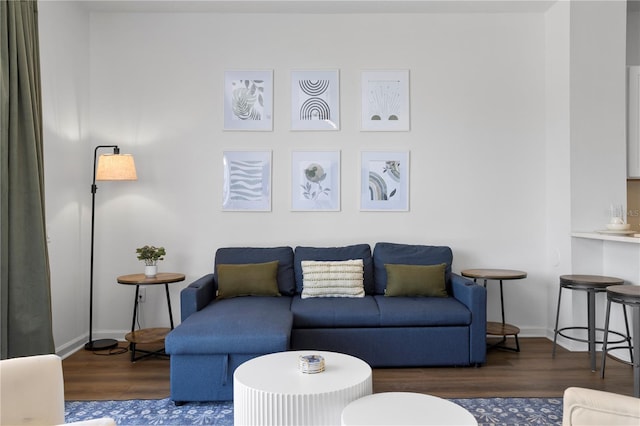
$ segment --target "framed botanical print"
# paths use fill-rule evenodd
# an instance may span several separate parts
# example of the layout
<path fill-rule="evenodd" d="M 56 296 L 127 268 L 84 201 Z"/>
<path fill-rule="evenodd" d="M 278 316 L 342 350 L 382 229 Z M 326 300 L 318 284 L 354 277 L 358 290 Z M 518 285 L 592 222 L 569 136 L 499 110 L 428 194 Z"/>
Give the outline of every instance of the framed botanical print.
<path fill-rule="evenodd" d="M 245 70 L 229 70 L 225 72 L 224 87 L 224 130 L 269 131 L 273 130 L 273 70 Z"/>
<path fill-rule="evenodd" d="M 340 151 L 292 151 L 291 208 L 294 211 L 340 211 Z"/>

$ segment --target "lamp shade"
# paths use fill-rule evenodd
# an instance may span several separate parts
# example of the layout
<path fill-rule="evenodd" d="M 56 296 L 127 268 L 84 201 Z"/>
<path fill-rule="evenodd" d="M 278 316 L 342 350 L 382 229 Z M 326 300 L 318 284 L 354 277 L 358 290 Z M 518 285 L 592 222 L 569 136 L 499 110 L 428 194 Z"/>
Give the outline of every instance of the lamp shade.
<path fill-rule="evenodd" d="M 96 180 L 104 181 L 125 180 L 137 180 L 135 164 L 133 156 L 129 154 L 103 154 L 99 156 L 96 173 Z"/>

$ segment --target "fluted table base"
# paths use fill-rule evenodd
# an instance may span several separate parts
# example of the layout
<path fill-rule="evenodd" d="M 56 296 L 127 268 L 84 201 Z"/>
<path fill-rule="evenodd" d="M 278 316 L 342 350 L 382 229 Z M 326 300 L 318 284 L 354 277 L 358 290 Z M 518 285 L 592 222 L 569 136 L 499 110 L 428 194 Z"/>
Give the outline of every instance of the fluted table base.
<path fill-rule="evenodd" d="M 478 426 L 477 420 L 471 413 L 462 407 L 450 401 L 435 396 L 417 393 L 401 392 L 374 393 L 349 404 L 342 412 L 342 426 L 373 426 L 380 425 L 384 426 L 393 425 L 398 426 L 402 425 L 467 426 Z"/>
<path fill-rule="evenodd" d="M 350 402 L 372 393 L 372 376 L 370 366 L 360 359 L 344 354 L 320 351 L 288 351 L 263 356 L 253 359 L 239 366 L 234 373 L 234 425 L 339 425 L 342 411 Z M 310 374 L 302 373 L 298 368 L 298 356 L 314 354 L 323 356 L 325 360 L 325 372 Z"/>

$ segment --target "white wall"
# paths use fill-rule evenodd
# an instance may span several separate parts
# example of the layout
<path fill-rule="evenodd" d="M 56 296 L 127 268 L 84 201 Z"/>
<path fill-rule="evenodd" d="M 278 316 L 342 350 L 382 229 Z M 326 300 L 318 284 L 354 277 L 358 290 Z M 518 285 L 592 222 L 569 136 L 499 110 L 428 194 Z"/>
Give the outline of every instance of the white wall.
<path fill-rule="evenodd" d="M 116 144 L 137 158 L 138 182 L 101 182 L 97 196 L 95 334 L 121 338 L 130 327 L 133 289 L 115 283 L 116 276 L 142 271 L 142 264 L 135 259 L 135 248 L 145 244 L 164 245 L 169 253 L 160 270 L 186 272 L 187 282 L 171 286 L 176 321 L 179 317 L 179 289 L 211 270 L 215 248 L 231 245 L 338 245 L 382 241 L 450 245 L 454 250 L 454 271 L 470 267 L 521 268 L 529 273 L 528 279 L 505 284 L 507 320 L 521 327 L 524 335 L 545 335 L 549 326 L 549 278 L 570 269 L 567 201 L 557 209 L 549 203 L 566 200 L 568 183 L 567 124 L 549 125 L 550 58 L 566 61 L 566 44 L 550 54 L 547 17 L 544 13 L 314 14 L 124 13 L 93 12 L 78 28 L 88 28 L 89 37 L 77 42 L 83 48 L 57 56 L 63 64 L 56 64 L 52 53 L 49 68 L 69 68 L 89 50 L 88 87 L 81 99 L 89 99 L 89 135 L 80 123 L 82 147 L 74 150 L 77 161 L 57 173 L 68 177 L 47 181 L 48 203 L 74 187 L 76 210 L 62 221 L 49 221 L 50 232 L 68 233 L 75 238 L 51 243 L 54 293 L 72 297 L 78 307 L 87 303 L 79 294 L 88 281 L 88 222 L 86 218 L 92 148 L 99 144 Z M 290 154 L 298 149 L 315 150 L 339 149 L 342 153 L 342 211 L 329 213 L 290 212 Z M 224 69 L 274 69 L 274 132 L 226 132 L 222 130 L 222 93 Z M 266 213 L 221 212 L 221 156 L 223 150 L 273 150 L 273 211 Z M 411 74 L 411 132 L 363 132 L 359 131 L 360 72 L 365 69 L 409 69 Z M 341 94 L 341 130 L 337 132 L 289 132 L 290 72 L 294 69 L 340 69 Z M 359 212 L 359 155 L 364 150 L 411 150 L 410 211 L 397 213 Z M 51 51 L 77 30 L 58 19 L 58 3 L 41 8 L 41 39 L 49 38 Z M 163 291 L 148 288 L 141 326 L 166 326 L 168 322 Z M 53 164 L 65 154 L 63 138 L 49 136 L 46 164 Z M 488 319 L 499 320 L 498 285 L 489 284 Z M 43 97 L 57 99 L 64 82 L 53 78 Z M 73 340 L 75 334 L 55 336 L 58 348 Z M 559 160 L 551 137 L 560 141 Z M 568 84 L 561 75 L 553 84 Z M 570 114 L 560 108 L 561 121 Z M 47 114 L 61 114 L 53 107 Z M 558 99 L 567 103 L 567 93 Z"/>
<path fill-rule="evenodd" d="M 47 226 L 52 284 L 52 308 L 54 340 L 58 352 L 65 352 L 82 343 L 88 332 L 88 274 L 89 270 L 87 206 L 90 200 L 91 168 L 91 141 L 88 137 L 89 97 L 89 14 L 74 2 L 40 2 L 39 7 L 39 18 L 44 145 Z"/>
<path fill-rule="evenodd" d="M 571 190 L 570 167 L 571 161 L 570 144 L 571 140 L 570 63 L 570 2 L 557 2 L 546 12 L 546 44 L 545 48 L 546 84 L 546 162 L 547 255 L 548 275 L 545 282 L 545 291 L 547 295 L 547 318 L 549 318 L 547 335 L 552 335 L 557 304 L 558 276 L 571 273 L 571 258 L 572 254 L 570 241 L 567 237 L 571 231 Z M 569 303 L 565 303 L 561 319 L 563 324 L 567 324 L 573 316 L 573 306 Z"/>
<path fill-rule="evenodd" d="M 616 268 L 606 267 L 601 242 L 576 239 L 569 241 L 563 237 L 568 231 L 601 229 L 608 220 L 607 209 L 610 203 L 624 203 L 626 199 L 625 170 L 625 72 L 626 2 L 558 2 L 547 12 L 547 101 L 548 151 L 549 241 L 551 271 L 548 290 L 549 329 L 547 335 L 552 337 L 557 300 L 557 276 L 566 273 L 602 274 L 619 276 L 633 283 L 632 275 L 633 263 L 620 262 Z M 560 324 L 586 324 L 586 300 L 584 294 L 574 292 L 565 294 L 560 314 Z M 598 315 L 600 320 L 604 313 L 604 296 L 598 298 Z M 571 342 L 568 347 L 580 350 L 584 345 Z M 619 328 L 619 318 L 613 318 L 614 328 Z M 567 344 L 562 337 L 559 342 Z"/>
<path fill-rule="evenodd" d="M 632 2 L 628 0 L 627 5 L 627 65 L 640 65 L 640 2 L 636 1 Z"/>
<path fill-rule="evenodd" d="M 599 1 L 571 2 L 570 58 L 571 146 L 571 214 L 573 231 L 597 230 L 609 221 L 609 208 L 611 203 L 626 204 L 626 3 L 621 1 L 605 2 Z"/>
<path fill-rule="evenodd" d="M 102 311 L 98 321 L 110 328 L 126 328 L 131 289 L 110 285 L 116 275 L 141 270 L 132 249 L 146 243 L 163 244 L 169 253 L 161 269 L 187 272 L 190 280 L 210 271 L 215 248 L 228 245 L 331 245 L 383 241 L 452 245 L 455 255 L 454 270 L 477 265 L 529 270 L 532 278 L 507 289 L 511 312 L 525 328 L 542 326 L 538 313 L 546 303 L 546 297 L 535 290 L 540 271 L 546 268 L 544 246 L 544 158 L 544 24 L 542 15 L 419 15 L 103 14 L 91 15 L 91 127 L 94 143 L 116 143 L 136 156 L 140 181 L 130 185 L 111 184 L 100 196 L 101 228 L 96 232 L 102 257 L 97 270 L 104 303 L 122 308 L 119 315 Z M 274 69 L 275 115 L 274 132 L 222 132 L 222 77 L 226 68 Z M 221 156 L 224 149 L 273 149 L 273 211 L 269 213 L 234 213 L 221 211 Z M 359 81 L 361 69 L 410 69 L 412 124 L 411 132 L 379 133 L 359 132 Z M 339 149 L 342 153 L 342 211 L 337 213 L 290 212 L 290 152 L 296 149 Z M 342 125 L 340 132 L 289 132 L 290 74 L 291 69 L 340 68 Z M 411 150 L 410 213 L 359 212 L 359 155 L 362 150 Z M 146 315 L 147 326 L 167 320 L 162 310 L 153 319 Z M 491 315 L 497 316 L 497 297 L 491 300 Z M 162 309 L 161 292 L 154 307 Z"/>

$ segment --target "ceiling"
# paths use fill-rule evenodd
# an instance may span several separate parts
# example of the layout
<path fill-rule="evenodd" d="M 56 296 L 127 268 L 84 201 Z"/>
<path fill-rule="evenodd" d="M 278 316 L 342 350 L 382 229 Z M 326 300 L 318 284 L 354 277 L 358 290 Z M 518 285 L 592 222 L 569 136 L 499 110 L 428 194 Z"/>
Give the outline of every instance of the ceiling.
<path fill-rule="evenodd" d="M 106 12 L 211 13 L 316 13 L 320 14 L 343 13 L 507 13 L 540 13 L 545 11 L 557 0 L 84 0 L 83 5 L 91 11 Z M 39 0 L 43 1 L 57 1 L 55 0 Z"/>

